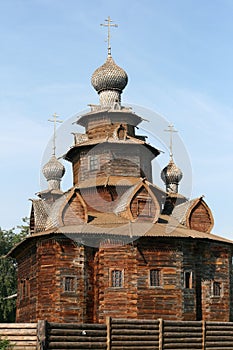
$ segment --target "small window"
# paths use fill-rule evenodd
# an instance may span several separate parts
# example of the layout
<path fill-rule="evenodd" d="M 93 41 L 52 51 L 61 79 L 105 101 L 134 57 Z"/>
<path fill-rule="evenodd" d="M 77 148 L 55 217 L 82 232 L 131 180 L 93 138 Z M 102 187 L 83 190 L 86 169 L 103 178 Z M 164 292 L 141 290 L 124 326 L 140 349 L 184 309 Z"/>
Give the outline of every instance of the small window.
<path fill-rule="evenodd" d="M 152 269 L 151 271 L 150 269 L 150 286 L 153 287 L 157 287 L 161 285 L 161 275 L 160 270 L 156 269 Z"/>
<path fill-rule="evenodd" d="M 112 287 L 121 288 L 123 285 L 123 271 L 121 270 L 112 270 L 111 273 L 111 285 Z"/>
<path fill-rule="evenodd" d="M 29 279 L 24 279 L 20 281 L 20 292 L 19 290 L 20 298 L 21 300 L 27 297 L 30 297 L 30 288 Z"/>
<path fill-rule="evenodd" d="M 63 288 L 64 292 L 75 292 L 76 290 L 76 278 L 73 276 L 66 276 L 65 278 L 64 276 L 63 284 Z"/>
<path fill-rule="evenodd" d="M 89 170 L 93 171 L 94 170 L 98 170 L 99 168 L 99 159 L 97 155 L 91 155 L 93 156 L 89 156 Z"/>
<path fill-rule="evenodd" d="M 213 296 L 218 297 L 222 296 L 221 295 L 222 290 L 222 286 L 220 282 L 214 281 L 213 282 L 213 288 L 212 286 L 213 291 L 213 293 L 212 291 Z"/>
<path fill-rule="evenodd" d="M 184 288 L 188 289 L 192 289 L 192 272 L 190 271 L 185 271 L 184 274 Z"/>
<path fill-rule="evenodd" d="M 124 127 L 121 125 L 118 130 L 117 133 L 119 141 L 120 140 L 124 140 L 125 138 L 126 131 Z"/>
<path fill-rule="evenodd" d="M 151 216 L 151 200 L 146 198 L 138 198 L 137 203 L 137 212 L 138 216 L 149 217 Z"/>

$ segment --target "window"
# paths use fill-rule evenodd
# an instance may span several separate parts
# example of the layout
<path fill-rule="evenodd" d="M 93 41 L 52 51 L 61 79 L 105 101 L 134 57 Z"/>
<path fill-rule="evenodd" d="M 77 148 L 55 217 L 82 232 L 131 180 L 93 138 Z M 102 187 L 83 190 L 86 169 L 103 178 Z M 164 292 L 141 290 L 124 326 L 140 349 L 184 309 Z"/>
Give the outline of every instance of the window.
<path fill-rule="evenodd" d="M 220 282 L 214 281 L 213 280 L 212 291 L 212 295 L 216 297 L 220 297 L 222 292 L 222 286 Z"/>
<path fill-rule="evenodd" d="M 184 274 L 184 288 L 188 289 L 192 289 L 192 272 L 190 271 L 185 271 Z"/>
<path fill-rule="evenodd" d="M 123 271 L 121 270 L 112 270 L 111 273 L 111 286 L 114 287 L 118 288 L 123 287 Z"/>
<path fill-rule="evenodd" d="M 151 216 L 151 200 L 146 198 L 138 198 L 137 203 L 137 212 L 138 216 L 149 217 Z"/>
<path fill-rule="evenodd" d="M 157 287 L 161 285 L 161 275 L 160 270 L 156 269 L 152 269 L 151 271 L 150 269 L 150 286 L 153 287 Z"/>
<path fill-rule="evenodd" d="M 20 298 L 21 300 L 27 297 L 30 297 L 30 288 L 29 279 L 24 279 L 20 281 L 20 292 L 19 290 Z"/>
<path fill-rule="evenodd" d="M 125 128 L 121 125 L 118 130 L 117 133 L 119 141 L 120 140 L 124 140 L 125 139 L 125 135 L 126 133 Z"/>
<path fill-rule="evenodd" d="M 64 292 L 75 292 L 76 290 L 76 278 L 73 276 L 66 276 L 65 278 L 64 276 L 63 283 L 63 288 Z"/>
<path fill-rule="evenodd" d="M 89 157 L 89 170 L 98 170 L 99 168 L 99 159 L 97 155 L 92 155 L 90 156 Z"/>

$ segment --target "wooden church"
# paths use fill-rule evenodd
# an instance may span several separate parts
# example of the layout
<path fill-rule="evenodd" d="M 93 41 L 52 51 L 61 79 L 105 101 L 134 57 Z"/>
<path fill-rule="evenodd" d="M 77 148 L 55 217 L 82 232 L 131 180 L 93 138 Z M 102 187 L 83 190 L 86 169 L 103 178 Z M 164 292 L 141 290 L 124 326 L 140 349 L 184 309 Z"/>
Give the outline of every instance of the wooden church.
<path fill-rule="evenodd" d="M 89 112 L 81 116 L 76 122 L 84 128 L 83 134 L 78 133 L 74 135 L 74 143 L 64 156 L 65 160 L 71 162 L 73 171 L 73 187 L 64 193 L 60 188 L 60 183 L 65 171 L 64 167 L 54 154 L 43 168 L 43 172 L 48 184 L 48 189 L 40 192 L 37 199 L 32 200 L 30 223 L 30 236 L 15 247 L 9 254 L 17 260 L 18 267 L 17 322 L 35 322 L 40 319 L 56 322 L 104 323 L 107 317 L 134 319 L 199 320 L 224 321 L 233 320 L 232 272 L 233 242 L 212 234 L 213 218 L 210 210 L 202 197 L 190 200 L 178 193 L 178 185 L 182 178 L 182 173 L 175 163 L 171 154 L 169 163 L 162 171 L 161 176 L 165 184 L 164 190 L 152 183 L 152 160 L 159 155 L 160 151 L 148 143 L 145 136 L 137 135 L 137 127 L 143 118 L 121 104 L 121 94 L 127 84 L 128 78 L 126 72 L 114 62 L 109 46 L 107 61 L 92 74 L 92 84 L 99 96 L 99 105 L 91 105 Z"/>

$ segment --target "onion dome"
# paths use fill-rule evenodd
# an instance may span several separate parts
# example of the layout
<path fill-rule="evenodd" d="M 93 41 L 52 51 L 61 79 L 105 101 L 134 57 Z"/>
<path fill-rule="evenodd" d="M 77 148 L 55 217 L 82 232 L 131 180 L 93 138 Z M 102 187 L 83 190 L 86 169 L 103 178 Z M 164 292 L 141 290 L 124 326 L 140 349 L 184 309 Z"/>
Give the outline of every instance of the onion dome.
<path fill-rule="evenodd" d="M 100 96 L 100 105 L 104 107 L 112 107 L 116 102 L 120 103 L 121 99 L 121 94 L 123 90 L 126 86 L 128 81 L 128 77 L 126 72 L 120 67 L 115 63 L 111 55 L 108 55 L 106 62 L 100 67 L 96 69 L 92 76 L 91 82 L 93 86 Z"/>
<path fill-rule="evenodd" d="M 182 171 L 178 168 L 173 159 L 174 158 L 171 158 L 168 164 L 161 172 L 161 177 L 165 184 L 166 184 L 166 188 L 167 192 L 171 192 L 176 193 L 178 192 L 178 186 L 183 176 L 183 175 Z"/>
<path fill-rule="evenodd" d="M 50 190 L 60 189 L 60 183 L 63 176 L 65 172 L 65 169 L 61 162 L 59 162 L 55 156 L 54 154 L 50 159 L 43 167 L 42 171 L 48 183 L 48 186 Z"/>

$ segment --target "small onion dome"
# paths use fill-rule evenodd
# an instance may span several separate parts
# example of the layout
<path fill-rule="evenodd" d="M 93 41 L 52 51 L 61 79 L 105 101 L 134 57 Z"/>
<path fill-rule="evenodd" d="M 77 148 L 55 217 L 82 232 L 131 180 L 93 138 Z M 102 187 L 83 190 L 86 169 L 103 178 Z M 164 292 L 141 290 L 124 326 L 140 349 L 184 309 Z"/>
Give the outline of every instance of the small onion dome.
<path fill-rule="evenodd" d="M 51 189 L 55 189 L 59 188 L 60 182 L 65 172 L 65 167 L 59 162 L 55 156 L 56 155 L 53 155 L 48 162 L 44 165 L 42 170 L 43 174 L 48 182 L 51 184 Z"/>
<path fill-rule="evenodd" d="M 111 55 L 108 55 L 106 62 L 100 67 L 96 69 L 92 76 L 91 82 L 96 91 L 99 93 L 104 90 L 117 90 L 121 92 L 126 86 L 128 81 L 128 77 L 126 72 L 115 63 Z"/>
<path fill-rule="evenodd" d="M 175 184 L 178 185 L 181 180 L 183 176 L 182 172 L 177 166 L 174 162 L 172 158 L 171 158 L 168 164 L 161 172 L 161 177 L 165 184 L 168 186 L 171 184 Z"/>

